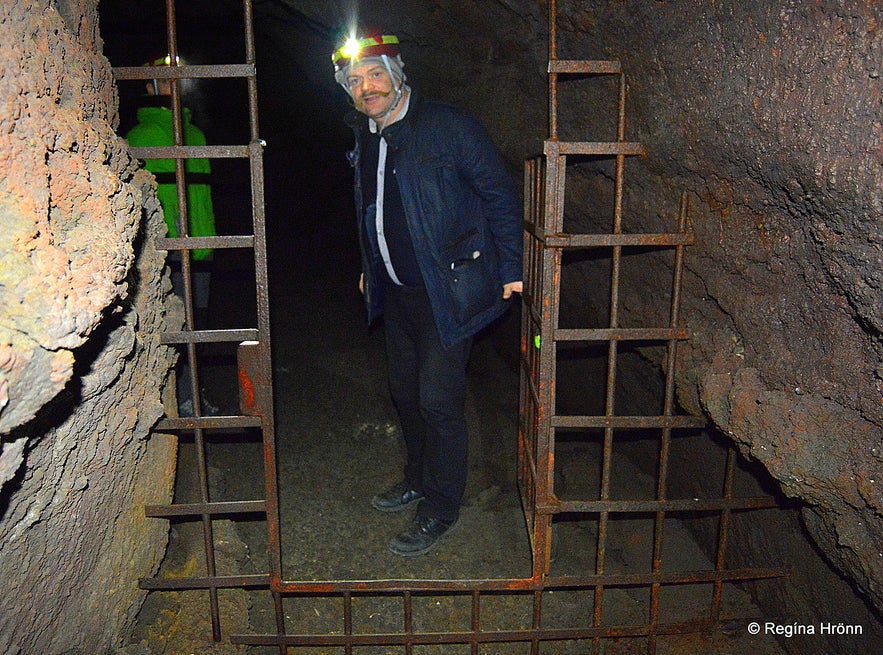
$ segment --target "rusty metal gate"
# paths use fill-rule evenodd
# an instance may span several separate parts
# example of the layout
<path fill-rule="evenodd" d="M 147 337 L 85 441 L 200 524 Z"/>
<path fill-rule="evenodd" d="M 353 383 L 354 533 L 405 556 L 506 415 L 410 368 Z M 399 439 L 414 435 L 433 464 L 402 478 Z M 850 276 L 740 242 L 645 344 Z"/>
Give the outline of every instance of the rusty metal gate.
<path fill-rule="evenodd" d="M 165 417 L 156 428 L 194 436 L 201 501 L 146 508 L 147 516 L 201 521 L 206 569 L 200 576 L 143 579 L 142 588 L 154 590 L 204 590 L 209 593 L 214 641 L 278 647 L 279 652 L 367 652 L 368 647 L 387 647 L 386 652 L 528 652 L 532 653 L 602 652 L 606 646 L 626 640 L 628 652 L 655 653 L 660 638 L 712 632 L 721 620 L 725 590 L 742 581 L 770 579 L 785 575 L 783 568 L 732 566 L 732 516 L 776 505 L 769 496 L 739 496 L 734 489 L 736 453 L 729 447 L 720 470 L 719 493 L 707 498 L 670 498 L 668 488 L 672 448 L 681 430 L 693 434 L 705 424 L 700 418 L 675 413 L 674 375 L 678 344 L 689 336 L 678 315 L 685 246 L 692 242 L 684 198 L 671 233 L 635 234 L 622 229 L 625 159 L 645 154 L 642 145 L 625 140 L 626 79 L 619 62 L 558 59 L 557 2 L 549 2 L 550 47 L 549 76 L 550 133 L 542 155 L 527 162 L 525 169 L 525 288 L 522 310 L 518 479 L 532 556 L 531 575 L 514 579 L 288 580 L 283 576 L 274 429 L 261 140 L 258 135 L 252 5 L 243 0 L 246 63 L 220 66 L 174 65 L 163 69 L 114 68 L 119 81 L 163 77 L 174 80 L 172 100 L 177 146 L 131 149 L 135 158 L 175 158 L 180 216 L 186 216 L 185 160 L 191 157 L 248 159 L 252 200 L 253 235 L 165 238 L 157 247 L 181 252 L 185 282 L 186 328 L 163 336 L 163 343 L 183 345 L 189 361 L 194 417 Z M 245 248 L 255 252 L 256 327 L 201 331 L 195 325 L 189 251 L 199 248 Z M 250 138 L 248 145 L 184 146 L 178 79 L 243 77 L 248 85 Z M 210 499 L 205 451 L 207 435 L 261 432 L 266 498 L 220 502 Z M 615 139 L 607 141 L 564 141 L 559 138 L 559 84 L 570 77 L 582 80 L 615 79 L 618 83 Z M 606 235 L 571 231 L 564 207 L 568 164 L 586 157 L 613 161 L 612 227 Z M 622 273 L 632 251 L 671 252 L 671 279 L 645 294 L 665 293 L 670 301 L 665 322 L 655 326 L 625 326 L 620 319 Z M 213 523 L 220 518 L 256 514 L 266 516 L 269 571 L 258 575 L 221 575 L 217 572 Z M 568 259 L 569 252 L 590 253 L 589 260 L 605 262 L 609 300 L 606 325 L 593 327 L 561 322 L 562 282 L 570 265 L 587 259 Z M 197 344 L 237 343 L 240 416 L 206 416 L 201 407 Z M 658 416 L 617 414 L 623 395 L 618 374 L 622 349 L 631 345 L 660 347 L 662 387 Z M 560 401 L 559 369 L 571 352 L 588 344 L 603 361 L 603 408 L 596 412 L 568 412 Z M 232 634 L 222 625 L 217 592 L 237 587 L 272 596 L 276 629 L 272 634 Z M 708 567 L 680 567 L 665 561 L 665 537 L 674 518 L 699 517 L 716 543 Z M 649 443 L 656 461 L 649 495 L 616 492 L 620 471 L 614 449 L 629 440 Z M 641 520 L 649 529 L 629 537 L 647 548 L 647 567 L 628 571 L 610 566 L 613 535 L 621 521 Z M 284 603 L 303 597 L 326 599 L 338 618 L 319 634 L 294 631 Z M 569 523 L 582 529 L 586 565 L 582 570 L 556 571 L 554 563 L 559 531 Z M 419 616 L 428 602 L 461 604 L 469 621 L 434 630 Z M 358 620 L 358 608 L 369 599 L 382 599 L 387 612 L 399 615 L 398 629 L 371 631 Z M 699 587 L 706 602 L 696 615 L 671 618 L 677 589 Z M 583 477 L 565 493 L 560 459 L 582 447 L 594 453 L 579 460 Z M 611 610 L 616 593 L 625 591 L 642 597 L 641 612 L 620 616 Z M 168 49 L 174 63 L 178 49 L 174 0 L 166 0 Z M 520 618 L 501 622 L 503 612 Z M 186 236 L 188 227 L 180 220 L 179 233 Z M 569 609 L 565 622 L 562 598 Z"/>
<path fill-rule="evenodd" d="M 150 67 L 115 67 L 113 73 L 117 80 L 171 79 L 171 105 L 175 146 L 129 148 L 133 156 L 140 159 L 174 158 L 178 208 L 177 229 L 179 237 L 159 239 L 156 248 L 180 253 L 185 313 L 185 330 L 162 334 L 162 343 L 180 347 L 188 365 L 186 382 L 193 405 L 192 416 L 163 418 L 156 427 L 156 431 L 182 434 L 195 441 L 198 502 L 145 507 L 147 517 L 202 522 L 205 575 L 185 578 L 152 578 L 141 580 L 141 588 L 153 590 L 207 589 L 209 595 L 213 638 L 217 642 L 224 637 L 217 591 L 226 588 L 270 588 L 271 575 L 218 575 L 214 522 L 222 517 L 265 515 L 268 528 L 268 556 L 270 571 L 281 570 L 276 467 L 264 198 L 263 142 L 259 137 L 252 1 L 243 1 L 245 63 L 222 65 L 187 65 L 180 62 L 175 0 L 165 0 L 167 45 L 171 65 Z M 185 160 L 193 158 L 246 160 L 248 164 L 248 186 L 251 198 L 252 234 L 188 237 Z M 245 327 L 209 330 L 196 328 L 191 250 L 202 249 L 243 249 L 253 252 L 255 288 L 255 314 Z M 227 78 L 246 80 L 249 128 L 247 145 L 185 145 L 180 80 Z M 265 498 L 233 501 L 212 501 L 209 489 L 209 469 L 206 459 L 207 443 L 216 435 L 246 443 L 254 439 L 253 432 L 258 430 L 262 444 Z M 198 347 L 209 344 L 232 344 L 236 351 L 236 382 L 239 392 L 239 415 L 226 416 L 209 415 L 202 402 L 201 368 Z"/>

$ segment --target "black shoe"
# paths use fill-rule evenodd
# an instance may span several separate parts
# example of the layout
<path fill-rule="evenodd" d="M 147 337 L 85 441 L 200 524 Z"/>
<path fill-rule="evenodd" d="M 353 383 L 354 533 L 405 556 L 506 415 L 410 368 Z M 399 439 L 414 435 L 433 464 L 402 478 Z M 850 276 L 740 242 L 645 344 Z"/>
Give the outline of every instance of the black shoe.
<path fill-rule="evenodd" d="M 397 512 L 402 511 L 408 506 L 422 499 L 424 495 L 422 492 L 412 489 L 406 481 L 402 481 L 378 495 L 374 496 L 371 502 L 372 506 L 377 509 L 384 512 Z"/>
<path fill-rule="evenodd" d="M 456 520 L 448 523 L 435 518 L 425 517 L 418 515 L 406 531 L 400 534 L 390 541 L 389 546 L 391 552 L 397 555 L 410 557 L 422 555 L 430 551 L 437 545 L 456 523 Z"/>

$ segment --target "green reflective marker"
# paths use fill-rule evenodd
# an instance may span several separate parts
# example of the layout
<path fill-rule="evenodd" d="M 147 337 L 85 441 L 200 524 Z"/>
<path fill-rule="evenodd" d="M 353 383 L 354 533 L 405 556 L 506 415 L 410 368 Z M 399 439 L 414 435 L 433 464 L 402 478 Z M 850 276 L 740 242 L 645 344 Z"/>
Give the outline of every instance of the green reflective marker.
<path fill-rule="evenodd" d="M 534 339 L 534 342 L 535 348 L 540 349 L 541 343 L 541 337 L 540 335 L 536 335 Z"/>

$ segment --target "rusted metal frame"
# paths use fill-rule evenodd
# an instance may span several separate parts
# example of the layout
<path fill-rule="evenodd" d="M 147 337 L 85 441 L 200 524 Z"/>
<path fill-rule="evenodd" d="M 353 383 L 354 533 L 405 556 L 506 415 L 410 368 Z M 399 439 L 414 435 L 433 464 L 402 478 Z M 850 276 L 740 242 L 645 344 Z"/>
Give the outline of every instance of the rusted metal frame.
<path fill-rule="evenodd" d="M 548 11 L 549 41 L 549 54 L 550 70 L 548 76 L 548 86 L 549 138 L 553 140 L 558 140 L 558 108 L 557 73 L 552 71 L 552 62 L 558 60 L 558 27 L 557 23 L 558 9 L 558 0 L 549 0 Z"/>
<path fill-rule="evenodd" d="M 288 595 L 293 594 L 338 594 L 347 591 L 372 594 L 385 595 L 409 591 L 422 594 L 437 592 L 441 593 L 482 591 L 501 592 L 526 592 L 544 589 L 542 575 L 522 578 L 460 579 L 388 579 L 315 581 L 311 580 L 291 581 L 283 581 L 281 593 Z"/>
<path fill-rule="evenodd" d="M 189 216 L 186 198 L 185 159 L 175 158 L 176 188 L 178 201 L 177 234 L 186 237 L 190 235 Z M 192 332 L 195 327 L 192 282 L 192 261 L 189 251 L 182 251 L 181 256 L 182 277 L 185 301 L 185 329 Z M 194 438 L 197 457 L 198 487 L 201 504 L 206 504 L 210 501 L 208 475 L 204 436 L 201 428 L 197 427 L 194 432 Z M 193 412 L 197 417 L 202 415 L 201 385 L 195 343 L 187 343 L 185 347 L 189 364 L 188 371 Z M 175 146 L 184 146 L 183 131 L 183 110 L 181 104 L 179 79 L 173 77 L 170 84 L 174 139 Z M 212 577 L 217 575 L 212 520 L 212 515 L 204 513 L 200 515 L 203 531 L 204 551 L 207 576 Z M 166 0 L 167 33 L 171 62 L 177 62 L 177 25 L 174 0 Z M 217 642 L 221 640 L 220 610 L 217 589 L 213 588 L 209 590 L 213 639 Z"/>
<path fill-rule="evenodd" d="M 276 461 L 266 455 L 267 443 L 273 444 L 273 421 L 269 342 L 269 329 L 263 201 L 262 142 L 257 139 L 257 110 L 253 32 L 253 19 L 250 0 L 244 0 L 248 64 L 242 65 L 157 67 L 149 70 L 143 67 L 123 67 L 114 69 L 116 79 L 170 79 L 174 146 L 130 148 L 131 155 L 139 159 L 175 158 L 175 176 L 177 189 L 179 238 L 160 240 L 159 249 L 182 250 L 186 332 L 167 333 L 162 336 L 163 343 L 184 343 L 191 366 L 191 389 L 196 417 L 166 418 L 159 422 L 158 429 L 194 431 L 198 460 L 200 503 L 145 508 L 148 516 L 200 515 L 202 521 L 207 577 L 172 580 L 154 578 L 141 580 L 141 587 L 147 589 L 207 589 L 210 593 L 213 639 L 220 642 L 221 634 L 217 587 L 270 587 L 271 576 L 217 576 L 211 518 L 223 513 L 262 512 L 269 506 L 278 511 L 275 494 L 269 501 L 242 501 L 230 503 L 213 503 L 209 501 L 203 429 L 256 427 L 263 428 L 266 461 Z M 194 332 L 192 284 L 189 250 L 200 247 L 223 248 L 255 248 L 259 305 L 258 330 L 225 330 Z M 250 158 L 251 166 L 253 216 L 257 228 L 254 236 L 210 237 L 200 238 L 189 237 L 184 160 L 197 157 L 212 158 Z M 261 378 L 266 390 L 262 395 L 261 415 L 256 417 L 202 417 L 201 413 L 196 343 L 253 340 L 256 334 L 266 346 Z M 217 78 L 221 77 L 247 77 L 249 86 L 249 111 L 252 140 L 248 146 L 184 146 L 182 111 L 178 79 L 184 78 Z M 177 24 L 174 0 L 166 0 L 166 23 L 168 51 L 173 61 L 177 61 Z M 274 593 L 279 631 L 284 634 L 284 622 L 279 594 Z"/>
<path fill-rule="evenodd" d="M 479 632 L 481 624 L 480 597 L 480 592 L 474 589 L 471 593 L 471 608 L 470 627 L 473 633 Z M 472 655 L 478 655 L 479 651 L 477 642 L 473 642 L 471 645 L 471 651 Z"/>
<path fill-rule="evenodd" d="M 775 508 L 778 504 L 768 497 L 761 497 L 692 499 L 628 500 L 562 500 L 554 499 L 546 506 L 538 507 L 538 510 L 559 513 L 563 512 L 576 513 L 600 513 L 605 512 L 617 514 L 622 513 L 683 512 L 724 511 Z"/>
<path fill-rule="evenodd" d="M 524 582 L 524 580 L 496 581 L 455 581 L 459 591 L 470 594 L 472 601 L 471 631 L 458 633 L 414 633 L 411 620 L 406 619 L 405 633 L 375 634 L 353 634 L 351 609 L 347 610 L 353 590 L 378 596 L 401 593 L 407 597 L 432 591 L 445 592 L 453 591 L 442 581 L 397 581 L 397 588 L 378 589 L 378 581 L 364 581 L 361 588 L 329 589 L 327 583 L 310 583 L 312 588 L 301 593 L 342 594 L 345 601 L 344 620 L 344 634 L 306 635 L 287 637 L 281 631 L 274 635 L 231 635 L 231 643 L 246 645 L 277 645 L 281 648 L 292 646 L 341 646 L 349 653 L 354 646 L 381 645 L 402 645 L 407 646 L 452 643 L 470 643 L 474 653 L 481 643 L 530 642 L 534 653 L 541 641 L 604 639 L 618 637 L 651 637 L 655 635 L 689 634 L 712 629 L 715 621 L 707 619 L 668 624 L 557 629 L 542 628 L 541 591 L 596 587 L 599 583 L 608 587 L 634 587 L 657 583 L 663 585 L 706 584 L 713 581 L 730 582 L 781 577 L 787 573 L 781 568 L 755 568 L 726 571 L 712 570 L 634 574 L 610 574 L 603 576 L 570 576 L 533 581 L 534 612 L 531 629 L 516 631 L 480 631 L 480 598 L 482 590 L 492 590 L 493 582 Z M 518 593 L 511 585 L 503 590 Z M 526 586 L 523 591 L 532 591 Z"/>
<path fill-rule="evenodd" d="M 598 156 L 641 156 L 646 154 L 645 148 L 641 143 L 620 141 L 582 142 L 566 142 L 549 140 L 543 145 L 547 155 L 575 155 Z"/>
<path fill-rule="evenodd" d="M 573 576 L 548 576 L 545 580 L 545 589 L 555 589 L 559 590 L 591 588 L 597 585 L 603 585 L 608 588 L 646 586 L 657 584 L 669 586 L 723 582 L 731 582 L 778 578 L 789 574 L 784 567 L 754 567 L 726 570 L 663 571 L 640 573 Z"/>
<path fill-rule="evenodd" d="M 345 635 L 328 633 L 320 634 L 281 636 L 269 635 L 231 635 L 231 643 L 239 645 L 277 645 L 289 647 L 313 647 L 330 646 L 334 647 L 395 646 L 405 647 L 405 653 L 413 653 L 413 646 L 468 644 L 478 647 L 482 644 L 499 643 L 529 643 L 533 644 L 532 653 L 537 653 L 540 641 L 563 641 L 586 640 L 594 637 L 605 638 L 643 637 L 648 634 L 647 626 L 612 626 L 603 628 L 553 628 L 478 632 L 440 632 L 412 633 L 407 632 Z M 678 634 L 695 632 L 695 626 L 682 627 L 669 629 L 668 634 Z"/>
<path fill-rule="evenodd" d="M 252 328 L 245 328 L 243 329 L 195 330 L 189 331 L 167 332 L 161 335 L 161 343 L 165 344 L 198 343 L 236 343 L 244 341 L 255 341 L 260 331 Z"/>
<path fill-rule="evenodd" d="M 621 264 L 621 246 L 612 246 L 611 259 L 609 326 L 612 330 L 619 328 L 619 299 Z M 599 498 L 603 505 L 610 500 L 610 490 L 613 450 L 614 429 L 609 426 L 604 428 L 600 491 Z M 615 417 L 615 396 L 618 350 L 618 342 L 612 339 L 608 344 L 606 389 L 605 398 L 605 417 Z M 616 155 L 614 186 L 614 206 L 612 234 L 620 234 L 622 230 L 622 202 L 625 153 L 621 152 Z M 606 508 L 598 513 L 598 530 L 596 548 L 596 575 L 602 575 L 604 571 L 606 552 L 608 527 L 610 514 Z M 622 143 L 624 139 L 625 126 L 624 101 L 624 75 L 620 74 L 620 95 L 617 128 L 617 142 Z M 599 585 L 595 588 L 593 612 L 593 624 L 596 628 L 601 625 L 603 615 L 604 585 Z M 596 639 L 595 646 L 600 648 L 600 641 Z"/>
<path fill-rule="evenodd" d="M 286 632 L 285 614 L 282 599 L 282 595 L 277 592 L 273 591 L 272 594 L 274 602 L 275 617 L 277 628 L 277 635 L 284 636 Z M 279 647 L 279 651 L 280 655 L 287 655 L 288 651 L 286 647 L 280 644 Z"/>
<path fill-rule="evenodd" d="M 730 509 L 724 509 L 719 516 L 718 540 L 715 564 L 715 570 L 725 570 L 725 560 L 729 537 L 731 513 Z M 731 498 L 735 468 L 735 450 L 731 445 L 727 450 L 724 481 L 722 490 L 724 498 Z M 723 586 L 721 582 L 716 581 L 713 590 L 711 605 L 711 618 L 716 621 L 719 619 Z"/>
<path fill-rule="evenodd" d="M 176 224 L 178 234 L 185 237 L 189 236 L 189 225 L 186 192 L 185 161 L 181 158 L 175 158 L 175 173 L 178 213 Z M 191 257 L 189 251 L 182 251 L 181 262 L 185 315 L 185 330 L 193 331 L 195 324 L 193 305 Z M 203 430 L 198 426 L 193 432 L 197 457 L 198 488 L 201 504 L 209 503 L 208 476 Z M 202 416 L 199 374 L 195 343 L 187 343 L 185 347 L 189 365 L 189 382 L 194 415 Z M 174 143 L 176 147 L 184 147 L 183 128 L 183 111 L 181 103 L 179 79 L 171 78 L 170 90 Z M 175 0 L 166 0 L 166 28 L 168 52 L 172 62 L 177 64 L 178 58 L 177 25 Z M 203 532 L 204 550 L 207 576 L 214 577 L 216 572 L 212 519 L 209 514 L 201 514 Z M 220 613 L 217 589 L 209 589 L 213 639 L 221 641 Z"/>
<path fill-rule="evenodd" d="M 532 628 L 534 635 L 531 641 L 531 655 L 539 655 L 540 649 L 540 642 L 539 633 L 542 629 L 542 591 L 535 591 L 533 594 L 532 621 Z"/>
<path fill-rule="evenodd" d="M 537 476 L 535 482 L 536 506 L 545 506 L 553 493 L 554 478 L 555 440 L 550 418 L 555 415 L 556 393 L 557 343 L 551 338 L 544 338 L 552 335 L 558 326 L 563 251 L 559 249 L 550 250 L 542 247 L 541 272 L 542 288 L 541 318 L 539 326 L 540 341 L 538 351 L 539 381 L 537 431 L 535 459 Z M 563 224 L 564 211 L 566 156 L 547 157 L 545 161 L 545 171 L 542 218 L 544 226 L 560 231 Z M 535 576 L 549 574 L 551 566 L 552 515 L 534 511 L 535 543 L 533 569 Z"/>
<path fill-rule="evenodd" d="M 173 146 L 152 146 L 130 147 L 129 151 L 132 156 L 138 159 L 164 158 L 171 159 L 205 158 L 210 159 L 245 158 L 249 157 L 249 145 L 175 145 Z"/>
<path fill-rule="evenodd" d="M 260 428 L 262 424 L 260 417 L 244 416 L 205 416 L 201 417 L 190 417 L 162 418 L 157 425 L 157 429 L 164 430 L 192 430 L 199 428 L 204 430 L 211 429 L 220 429 L 231 428 L 235 429 L 254 428 Z"/>
<path fill-rule="evenodd" d="M 542 225 L 526 224 L 525 229 L 547 247 L 570 248 L 587 248 L 610 247 L 615 245 L 637 247 L 672 247 L 680 245 L 691 245 L 696 241 L 692 233 L 661 233 L 657 234 L 647 233 L 595 234 L 577 234 L 547 231 Z"/>
<path fill-rule="evenodd" d="M 255 239 L 254 259 L 255 263 L 257 319 L 258 327 L 258 346 L 262 353 L 258 369 L 261 379 L 255 381 L 257 388 L 265 390 L 257 399 L 256 412 L 262 417 L 262 428 L 267 527 L 268 531 L 268 566 L 271 578 L 271 589 L 277 599 L 277 632 L 285 634 L 284 616 L 278 591 L 279 584 L 283 578 L 281 548 L 281 533 L 279 508 L 278 469 L 276 454 L 275 418 L 273 395 L 267 247 L 264 184 L 263 148 L 266 144 L 259 135 L 257 88 L 256 73 L 247 76 L 250 133 L 249 154 L 251 180 L 253 228 Z M 246 63 L 252 66 L 256 63 L 254 32 L 254 17 L 252 0 L 243 0 L 245 35 Z M 280 654 L 286 652 L 280 648 Z"/>
<path fill-rule="evenodd" d="M 690 339 L 689 331 L 685 328 L 669 327 L 665 328 L 627 328 L 557 329 L 554 333 L 554 338 L 557 343 L 567 342 L 608 341 L 612 340 L 623 341 L 668 341 L 673 339 L 682 340 Z"/>
<path fill-rule="evenodd" d="M 548 517 L 538 516 L 534 510 L 542 489 L 537 482 L 542 474 L 538 468 L 543 460 L 541 420 L 544 406 L 541 394 L 546 392 L 543 382 L 549 378 L 542 373 L 544 362 L 541 346 L 542 323 L 549 294 L 543 283 L 546 260 L 541 246 L 527 228 L 525 235 L 528 292 L 523 295 L 524 309 L 522 316 L 522 344 L 521 399 L 524 410 L 521 414 L 518 444 L 519 487 L 529 535 L 533 563 L 536 568 L 545 561 L 550 529 L 546 524 Z M 525 226 L 543 224 L 546 213 L 546 164 L 542 156 L 527 161 L 525 172 Z"/>
<path fill-rule="evenodd" d="M 546 247 L 557 248 L 580 249 L 620 246 L 621 247 L 674 247 L 680 245 L 692 245 L 693 241 L 692 235 L 669 234 L 574 234 L 562 233 L 554 234 L 538 233 L 537 237 L 541 239 Z"/>
<path fill-rule="evenodd" d="M 208 514 L 213 516 L 234 514 L 253 513 L 265 513 L 265 502 L 261 500 L 252 500 L 250 501 L 217 501 L 206 503 L 182 503 L 167 505 L 151 505 L 145 506 L 145 515 L 152 518 L 179 516 L 190 516 Z"/>
<path fill-rule="evenodd" d="M 254 69 L 256 62 L 256 57 L 254 31 L 254 17 L 252 0 L 243 0 L 243 7 L 245 38 L 245 53 L 246 63 Z M 256 72 L 254 71 L 247 76 L 250 128 L 251 143 L 259 141 L 258 112 L 257 91 Z"/>
<path fill-rule="evenodd" d="M 412 655 L 413 651 L 414 638 L 412 610 L 412 599 L 410 590 L 403 592 L 405 641 L 404 642 L 406 655 Z"/>
<path fill-rule="evenodd" d="M 353 632 L 352 609 L 352 593 L 348 591 L 343 593 L 344 605 L 344 634 L 347 636 L 351 636 L 355 633 Z M 348 643 L 345 647 L 345 655 L 351 655 L 352 651 L 352 645 Z"/>
<path fill-rule="evenodd" d="M 536 503 L 531 491 L 535 477 L 535 466 L 532 454 L 536 433 L 534 420 L 538 394 L 534 368 L 536 361 L 535 349 L 532 337 L 536 320 L 536 303 L 538 297 L 536 279 L 536 240 L 530 235 L 530 226 L 538 222 L 536 207 L 538 202 L 539 158 L 525 160 L 524 171 L 524 193 L 523 206 L 524 228 L 523 239 L 524 243 L 525 287 L 522 298 L 519 358 L 519 425 L 517 444 L 517 481 L 532 554 L 534 550 L 533 508 Z M 473 617 L 478 610 L 473 604 Z"/>
<path fill-rule="evenodd" d="M 541 562 L 544 558 L 543 551 L 549 530 L 537 527 L 538 520 L 541 525 L 546 519 L 536 515 L 537 495 L 536 481 L 538 474 L 537 466 L 542 402 L 540 395 L 541 369 L 543 362 L 541 349 L 543 309 L 549 291 L 543 288 L 545 253 L 542 245 L 527 230 L 524 235 L 528 257 L 528 294 L 524 297 L 523 326 L 524 351 L 527 363 L 525 396 L 523 396 L 522 419 L 528 422 L 525 435 L 529 436 L 529 443 L 521 450 L 523 457 L 520 465 L 522 494 L 533 562 Z M 530 199 L 529 223 L 541 226 L 545 221 L 546 159 L 541 156 L 533 159 L 531 168 L 532 178 L 528 186 Z"/>
<path fill-rule="evenodd" d="M 254 235 L 241 235 L 239 236 L 219 236 L 162 238 L 156 240 L 156 249 L 171 251 L 176 250 L 189 250 L 206 248 L 215 249 L 250 249 L 254 247 Z"/>
<path fill-rule="evenodd" d="M 702 418 L 689 415 L 665 416 L 572 416 L 556 415 L 550 420 L 554 428 L 600 428 L 621 430 L 630 429 L 669 428 L 700 428 L 707 425 Z"/>
<path fill-rule="evenodd" d="M 139 587 L 146 590 L 159 591 L 202 590 L 237 588 L 269 589 L 270 581 L 268 574 L 251 574 L 247 575 L 178 578 L 143 578 L 139 580 Z"/>
<path fill-rule="evenodd" d="M 548 576 L 539 580 L 530 578 L 518 579 L 437 580 L 376 580 L 354 581 L 305 581 L 296 585 L 287 595 L 338 595 L 353 594 L 377 596 L 397 595 L 406 592 L 424 595 L 459 593 L 464 594 L 480 594 L 484 592 L 532 593 L 553 590 L 561 591 L 592 588 L 601 584 L 608 588 L 646 586 L 656 583 L 664 585 L 677 585 L 732 582 L 786 577 L 789 571 L 783 567 L 757 567 L 735 569 L 679 571 L 663 571 L 639 573 L 610 573 L 602 575 L 566 576 Z M 250 586 L 270 589 L 269 574 L 183 578 L 149 578 L 141 580 L 141 586 L 146 589 L 189 589 L 230 588 Z"/>
<path fill-rule="evenodd" d="M 278 488 L 275 431 L 275 420 L 272 387 L 272 370 L 268 280 L 268 268 L 266 248 L 266 229 L 264 213 L 263 174 L 263 158 L 262 145 L 258 142 L 252 142 L 251 172 L 255 243 L 254 253 L 256 285 L 257 331 L 257 347 L 261 350 L 260 363 L 257 372 L 260 379 L 254 380 L 255 387 L 267 390 L 261 396 L 257 411 L 262 420 L 264 473 L 267 507 L 269 567 L 274 583 L 282 580 L 281 537 L 278 501 Z"/>
<path fill-rule="evenodd" d="M 684 259 L 684 246 L 680 245 L 675 248 L 669 315 L 669 327 L 675 329 L 679 324 L 680 301 Z M 674 381 L 678 344 L 678 339 L 670 339 L 667 344 L 664 375 L 665 383 L 662 413 L 666 416 L 674 415 Z M 658 460 L 656 500 L 663 501 L 667 500 L 667 486 L 671 433 L 671 428 L 663 428 L 661 432 Z M 652 564 L 653 573 L 662 568 L 662 543 L 664 534 L 665 510 L 660 508 L 654 515 L 654 534 Z M 650 616 L 651 624 L 657 625 L 659 615 L 659 584 L 654 584 L 651 588 L 651 599 Z M 686 218 L 687 214 L 686 193 L 682 192 L 680 198 L 677 229 L 681 233 L 686 232 Z M 655 649 L 655 638 L 651 642 L 651 647 Z"/>
<path fill-rule="evenodd" d="M 549 61 L 547 72 L 561 74 L 588 74 L 597 75 L 618 74 L 622 72 L 621 62 L 614 60 L 563 60 L 558 59 Z"/>
<path fill-rule="evenodd" d="M 540 641 L 573 641 L 577 640 L 649 637 L 652 633 L 649 625 L 617 625 L 589 628 L 551 628 L 512 630 L 408 633 L 404 632 L 347 634 L 271 635 L 231 635 L 232 644 L 257 646 L 278 645 L 292 647 L 313 647 L 330 646 L 343 648 L 381 645 L 410 647 L 428 645 L 457 644 L 528 643 L 538 646 Z M 659 635 L 673 635 L 692 634 L 702 630 L 711 630 L 713 626 L 708 620 L 700 619 L 696 621 L 665 624 L 659 625 L 655 633 Z"/>
<path fill-rule="evenodd" d="M 116 80 L 182 79 L 236 78 L 252 76 L 256 73 L 254 64 L 224 64 L 202 65 L 185 64 L 174 66 L 158 66 L 154 67 L 142 66 L 136 66 L 114 67 L 113 73 Z"/>

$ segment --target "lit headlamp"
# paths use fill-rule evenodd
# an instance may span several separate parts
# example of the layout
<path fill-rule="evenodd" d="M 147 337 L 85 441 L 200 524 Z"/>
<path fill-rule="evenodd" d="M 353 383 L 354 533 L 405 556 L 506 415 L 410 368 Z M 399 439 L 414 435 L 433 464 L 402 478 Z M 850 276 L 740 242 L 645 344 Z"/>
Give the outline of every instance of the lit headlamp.
<path fill-rule="evenodd" d="M 354 37 L 348 38 L 343 45 L 332 54 L 332 60 L 336 73 L 356 60 L 385 55 L 392 57 L 399 55 L 399 39 L 393 35 L 380 35 L 360 38 Z"/>

